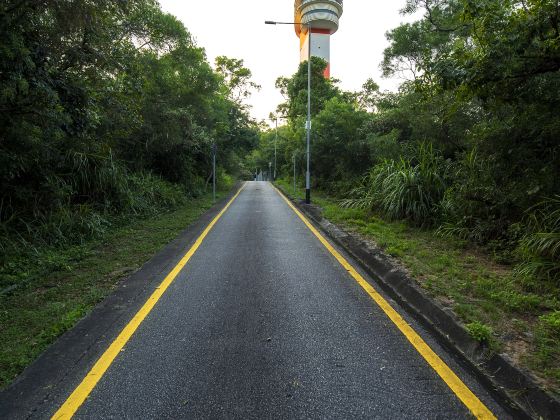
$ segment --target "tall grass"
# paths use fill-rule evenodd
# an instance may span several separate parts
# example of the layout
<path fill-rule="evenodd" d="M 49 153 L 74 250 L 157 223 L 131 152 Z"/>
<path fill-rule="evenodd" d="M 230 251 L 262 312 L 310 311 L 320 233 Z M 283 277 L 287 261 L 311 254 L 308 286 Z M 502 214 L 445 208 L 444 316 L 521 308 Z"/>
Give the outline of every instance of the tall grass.
<path fill-rule="evenodd" d="M 451 185 L 447 190 L 440 206 L 442 224 L 437 231 L 441 236 L 458 237 L 491 249 L 496 256 L 500 255 L 504 262 L 511 260 L 512 256 L 510 250 L 516 247 L 523 229 L 515 223 L 514 213 L 521 211 L 513 191 L 504 189 L 503 183 L 498 174 L 497 162 L 493 159 L 483 157 L 476 148 L 472 148 L 450 166 Z"/>
<path fill-rule="evenodd" d="M 0 292 L 26 286 L 36 280 L 38 274 L 67 267 L 68 256 L 64 253 L 70 249 L 75 249 L 75 253 L 80 254 L 80 246 L 93 239 L 103 238 L 108 231 L 140 217 L 170 211 L 188 199 L 183 189 L 151 174 L 126 173 L 119 181 L 120 189 L 112 191 L 110 196 L 100 201 L 91 200 L 74 203 L 76 197 L 72 196 L 41 212 L 35 211 L 35 217 L 15 217 L 12 221 L 0 224 Z M 92 189 L 98 187 L 91 184 Z"/>
<path fill-rule="evenodd" d="M 386 160 L 372 168 L 363 179 L 361 185 L 351 192 L 351 197 L 342 201 L 342 207 L 364 208 L 381 211 L 386 217 L 395 220 L 406 219 L 417 225 L 426 226 L 434 225 L 437 221 L 438 206 L 442 199 L 446 190 L 446 183 L 445 179 L 446 165 L 440 155 L 434 151 L 431 144 L 421 144 L 416 153 L 416 157 L 412 159 Z"/>
<path fill-rule="evenodd" d="M 79 243 L 104 234 L 112 225 L 128 218 L 157 213 L 163 210 L 170 210 L 185 201 L 187 197 L 185 189 L 148 173 L 132 173 L 122 164 L 114 160 L 110 150 L 106 155 L 79 153 L 75 152 L 67 154 L 63 172 L 58 175 L 46 179 L 43 188 L 43 195 L 30 200 L 27 211 L 3 215 L 0 227 L 0 265 L 8 254 L 16 254 L 44 246 L 62 246 Z M 5 212 L 10 208 L 1 202 L 0 211 Z"/>
<path fill-rule="evenodd" d="M 517 273 L 523 276 L 529 276 L 551 280 L 560 284 L 560 196 L 556 196 L 546 199 L 529 210 L 526 220 L 528 231 L 521 240 L 519 250 L 524 261 L 517 267 Z"/>

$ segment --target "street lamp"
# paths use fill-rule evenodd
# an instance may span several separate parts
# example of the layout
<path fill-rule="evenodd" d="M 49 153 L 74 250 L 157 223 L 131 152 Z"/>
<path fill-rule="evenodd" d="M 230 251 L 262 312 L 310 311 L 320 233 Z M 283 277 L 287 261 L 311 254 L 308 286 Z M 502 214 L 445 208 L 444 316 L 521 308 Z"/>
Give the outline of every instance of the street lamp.
<path fill-rule="evenodd" d="M 212 146 L 212 150 L 213 170 L 213 201 L 215 204 L 216 200 L 216 159 L 217 145 L 215 139 Z"/>
<path fill-rule="evenodd" d="M 296 157 L 296 152 L 294 151 L 292 156 L 293 164 L 293 183 L 294 197 L 296 197 Z"/>
<path fill-rule="evenodd" d="M 274 170 L 273 181 L 276 181 L 277 163 L 277 151 L 278 131 L 278 117 L 276 117 L 275 120 L 275 134 L 274 153 Z"/>
<path fill-rule="evenodd" d="M 278 132 L 278 120 L 281 119 L 285 119 L 288 117 L 284 116 L 279 116 L 276 114 L 270 113 L 269 117 L 271 121 L 275 121 L 275 130 L 274 151 L 274 172 L 273 179 L 275 182 L 277 175 L 277 144 L 279 135 Z"/>
<path fill-rule="evenodd" d="M 265 24 L 272 25 L 299 25 L 306 26 L 308 29 L 308 94 L 306 130 L 307 136 L 306 146 L 307 152 L 306 187 L 306 195 L 305 202 L 309 205 L 311 201 L 310 172 L 310 151 L 311 129 L 311 44 L 312 28 L 310 23 L 292 22 L 287 22 L 265 21 Z"/>
<path fill-rule="evenodd" d="M 277 180 L 276 179 L 277 169 L 277 152 L 278 132 L 278 116 L 271 113 L 270 113 L 269 117 L 271 121 L 275 121 L 275 129 L 274 150 L 274 164 L 273 181 Z"/>

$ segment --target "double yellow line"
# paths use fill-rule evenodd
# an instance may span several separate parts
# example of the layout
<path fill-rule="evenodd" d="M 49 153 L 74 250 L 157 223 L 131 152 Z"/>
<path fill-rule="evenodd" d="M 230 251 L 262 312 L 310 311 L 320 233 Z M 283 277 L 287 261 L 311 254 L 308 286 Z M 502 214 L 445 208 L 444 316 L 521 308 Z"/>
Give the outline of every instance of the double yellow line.
<path fill-rule="evenodd" d="M 470 390 L 445 363 L 412 328 L 406 322 L 398 313 L 357 271 L 319 232 L 307 219 L 288 199 L 278 192 L 289 206 L 323 245 L 377 304 L 419 353 L 438 374 L 449 387 L 472 413 L 477 419 L 496 419 L 493 414 Z M 69 419 L 73 416 L 88 397 L 115 359 L 150 312 L 194 254 L 215 225 L 243 190 L 244 184 L 216 217 L 210 223 L 179 262 L 167 276 L 103 354 L 86 376 L 54 415 L 53 419 Z"/>

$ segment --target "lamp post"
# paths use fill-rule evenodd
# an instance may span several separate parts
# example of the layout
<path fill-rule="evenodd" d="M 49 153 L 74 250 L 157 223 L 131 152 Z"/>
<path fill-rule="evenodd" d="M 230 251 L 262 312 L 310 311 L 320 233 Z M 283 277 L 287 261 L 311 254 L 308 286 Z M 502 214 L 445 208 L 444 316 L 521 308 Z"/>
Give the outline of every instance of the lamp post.
<path fill-rule="evenodd" d="M 296 197 L 296 152 L 294 151 L 292 156 L 293 166 L 293 183 L 294 197 Z"/>
<path fill-rule="evenodd" d="M 217 147 L 216 142 L 215 140 L 212 146 L 213 162 L 213 201 L 215 204 L 216 200 L 216 151 Z"/>
<path fill-rule="evenodd" d="M 311 24 L 298 22 L 287 22 L 265 21 L 265 24 L 274 25 L 292 25 L 296 24 L 308 27 L 308 69 L 307 110 L 306 133 L 306 152 L 307 158 L 306 181 L 306 195 L 305 202 L 309 205 L 311 201 L 310 170 L 310 153 L 311 131 L 311 45 L 312 29 Z"/>
<path fill-rule="evenodd" d="M 279 137 L 278 124 L 278 120 L 281 119 L 285 119 L 288 117 L 284 116 L 279 116 L 276 114 L 270 113 L 269 117 L 271 121 L 275 121 L 275 130 L 274 151 L 274 164 L 273 179 L 275 182 L 277 175 L 277 145 Z"/>
<path fill-rule="evenodd" d="M 278 117 L 276 117 L 275 120 L 275 134 L 274 153 L 274 168 L 273 181 L 276 181 L 277 165 L 277 151 L 278 131 Z"/>

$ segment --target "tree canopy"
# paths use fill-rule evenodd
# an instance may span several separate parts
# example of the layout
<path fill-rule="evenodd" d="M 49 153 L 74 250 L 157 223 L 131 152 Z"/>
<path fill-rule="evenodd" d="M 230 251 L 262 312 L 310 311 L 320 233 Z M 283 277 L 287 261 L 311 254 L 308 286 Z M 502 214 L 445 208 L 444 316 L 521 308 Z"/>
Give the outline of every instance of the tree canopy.
<path fill-rule="evenodd" d="M 211 171 L 210 151 L 213 143 L 217 143 L 220 166 L 232 174 L 244 172 L 242 157 L 257 143 L 258 129 L 243 102 L 256 86 L 242 60 L 218 57 L 215 71 L 208 62 L 204 50 L 196 45 L 187 29 L 174 16 L 164 13 L 156 0 L 97 1 L 4 1 L 0 6 L 0 142 L 0 224 L 4 232 L 38 231 L 49 220 L 87 210 L 89 216 L 124 211 L 141 192 L 131 190 L 145 187 L 136 185 L 138 176 L 174 183 L 189 194 L 200 194 Z M 2 249 L 7 246 L 8 237 L 3 237 Z"/>

